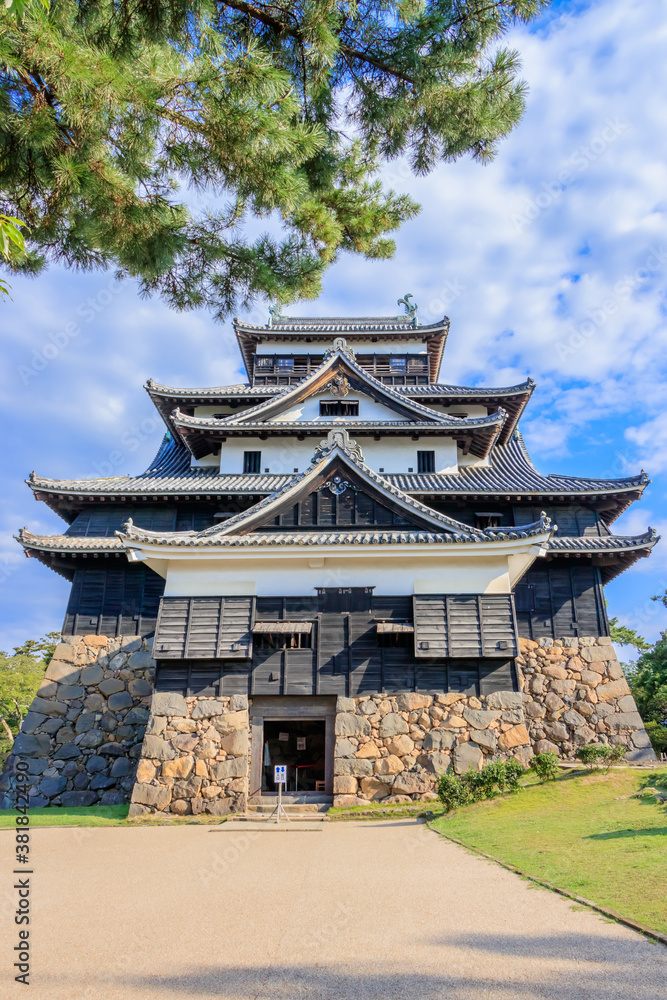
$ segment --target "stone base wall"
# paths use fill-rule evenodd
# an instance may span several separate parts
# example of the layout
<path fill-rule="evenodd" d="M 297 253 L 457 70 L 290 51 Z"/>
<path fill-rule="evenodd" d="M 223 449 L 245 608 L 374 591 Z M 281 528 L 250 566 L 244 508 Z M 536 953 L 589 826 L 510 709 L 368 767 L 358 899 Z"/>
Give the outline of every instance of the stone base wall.
<path fill-rule="evenodd" d="M 334 806 L 362 805 L 370 801 L 402 802 L 436 798 L 435 790 L 438 774 L 451 771 L 460 774 L 472 767 L 479 770 L 488 761 L 516 757 L 526 764 L 533 753 L 525 720 L 521 693 L 498 692 L 477 698 L 457 693 L 426 695 L 411 693 L 388 696 L 381 695 L 352 699 L 339 697 L 337 705 L 334 775 Z"/>
<path fill-rule="evenodd" d="M 528 639 L 520 639 L 521 654 L 516 661 L 522 680 L 524 707 L 533 751 L 537 753 L 551 751 L 566 759 L 575 759 L 578 748 L 589 743 L 623 744 L 629 748 L 625 759 L 632 762 L 657 760 L 610 640 L 610 638 L 583 638 L 562 640 L 541 639 L 539 643 Z"/>
<path fill-rule="evenodd" d="M 223 815 L 246 811 L 250 752 L 248 698 L 241 695 L 217 698 L 189 697 L 163 692 L 153 694 L 155 666 L 145 639 L 71 636 L 58 646 L 0 778 L 0 808 L 14 807 L 16 762 L 27 761 L 32 806 L 114 804 L 131 800 L 131 814 L 155 813 Z M 343 807 L 375 801 L 400 802 L 435 797 L 436 776 L 449 770 L 459 774 L 492 761 L 514 757 L 527 766 L 533 754 L 552 750 L 565 760 L 573 760 L 579 747 L 588 743 L 626 744 L 628 761 L 653 761 L 655 756 L 609 637 L 574 639 L 520 639 L 521 654 L 516 661 L 521 690 L 474 697 L 458 693 L 377 695 L 337 699 L 334 762 L 334 803 Z"/>
<path fill-rule="evenodd" d="M 130 809 L 130 815 L 157 813 L 224 815 L 246 811 L 248 790 L 249 743 L 248 697 L 239 695 L 217 698 L 184 697 L 179 694 L 158 692 L 153 695 L 151 715 L 142 747 Z"/>
<path fill-rule="evenodd" d="M 50 805 L 78 806 L 96 804 L 121 804 L 129 800 L 135 781 L 135 771 L 148 718 L 156 666 L 144 641 L 137 637 L 116 638 L 88 635 L 68 637 L 57 647 L 0 778 L 0 808 L 12 808 L 15 803 L 15 771 L 18 760 L 28 763 L 30 804 L 34 807 Z"/>

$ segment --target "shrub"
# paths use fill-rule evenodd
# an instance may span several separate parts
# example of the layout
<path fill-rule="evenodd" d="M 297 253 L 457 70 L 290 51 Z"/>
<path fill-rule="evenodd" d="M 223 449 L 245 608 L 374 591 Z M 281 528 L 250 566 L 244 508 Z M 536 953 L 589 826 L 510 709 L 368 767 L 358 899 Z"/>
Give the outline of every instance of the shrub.
<path fill-rule="evenodd" d="M 654 750 L 656 754 L 667 753 L 667 726 L 663 725 L 655 721 L 649 721 L 645 723 L 646 731 L 651 741 Z"/>
<path fill-rule="evenodd" d="M 519 790 L 519 780 L 525 770 L 517 760 L 498 761 L 484 765 L 480 771 L 475 771 L 471 768 L 468 772 L 460 776 L 443 774 L 439 777 L 437 789 L 439 798 L 448 812 L 457 807 L 484 800 L 493 796 L 497 790 L 501 792 L 515 792 Z"/>
<path fill-rule="evenodd" d="M 530 768 L 536 772 L 541 782 L 553 781 L 557 778 L 559 771 L 559 759 L 557 754 L 552 751 L 537 754 L 530 760 Z"/>
<path fill-rule="evenodd" d="M 621 744 L 609 745 L 602 745 L 590 744 L 580 748 L 577 752 L 577 756 L 586 767 L 592 768 L 599 764 L 603 767 L 604 773 L 607 773 L 611 765 L 623 759 L 627 751 L 627 747 Z"/>
<path fill-rule="evenodd" d="M 586 767 L 591 769 L 597 764 L 599 747 L 593 743 L 580 747 L 576 755 Z"/>

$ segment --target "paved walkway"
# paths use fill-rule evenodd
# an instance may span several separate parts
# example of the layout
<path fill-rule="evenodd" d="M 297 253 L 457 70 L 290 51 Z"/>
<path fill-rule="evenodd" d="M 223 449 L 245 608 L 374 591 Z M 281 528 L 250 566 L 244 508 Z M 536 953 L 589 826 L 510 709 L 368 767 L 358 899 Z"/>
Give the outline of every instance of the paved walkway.
<path fill-rule="evenodd" d="M 569 902 L 441 839 L 413 821 L 384 823 L 324 824 L 323 829 L 285 834 L 189 827 L 34 830 L 32 837 L 33 859 L 32 985 L 29 991 L 12 981 L 10 952 L 13 945 L 10 834 L 0 833 L 0 920 L 0 996 L 5 1000 L 28 996 L 33 1000 L 186 1000 L 208 998 L 240 1000 L 485 1000 L 663 1000 L 667 993 L 667 950 L 589 911 L 574 911 Z"/>

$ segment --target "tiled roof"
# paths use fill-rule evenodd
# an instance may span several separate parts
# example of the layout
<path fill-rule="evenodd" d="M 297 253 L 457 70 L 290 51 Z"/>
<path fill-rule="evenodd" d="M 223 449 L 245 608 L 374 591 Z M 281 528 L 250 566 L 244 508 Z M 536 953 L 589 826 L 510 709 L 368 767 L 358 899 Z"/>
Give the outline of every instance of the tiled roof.
<path fill-rule="evenodd" d="M 124 547 L 118 537 L 81 537 L 66 535 L 39 535 L 31 532 L 24 526 L 15 537 L 25 549 L 33 549 L 45 551 L 54 551 L 91 553 L 124 552 Z"/>
<path fill-rule="evenodd" d="M 650 480 L 645 473 L 620 479 L 596 479 L 539 473 L 530 460 L 520 434 L 515 434 L 506 446 L 495 445 L 490 453 L 490 466 L 465 467 L 455 474 L 383 474 L 386 480 L 407 493 L 446 496 L 484 495 L 534 498 L 603 495 L 643 490 Z M 28 483 L 36 493 L 91 498 L 97 496 L 198 496 L 206 494 L 268 494 L 289 482 L 294 476 L 278 474 L 249 475 L 243 474 L 221 474 L 215 469 L 191 469 L 191 456 L 185 446 L 166 436 L 154 460 L 145 472 L 136 476 L 115 476 L 106 478 L 59 480 L 31 474 Z"/>
<path fill-rule="evenodd" d="M 134 541 L 176 546 L 216 547 L 221 545 L 227 547 L 301 545 L 362 545 L 422 543 L 427 544 L 455 544 L 529 539 L 544 534 L 545 527 L 531 527 L 512 530 L 505 539 L 478 538 L 471 534 L 434 533 L 422 531 L 403 530 L 385 531 L 363 531 L 272 533 L 253 532 L 244 535 L 208 536 L 192 534 L 188 538 L 183 534 L 162 536 L 158 533 L 134 530 L 128 532 L 124 535 L 129 546 Z"/>
<path fill-rule="evenodd" d="M 634 536 L 623 536 L 609 535 L 602 537 L 595 536 L 575 537 L 555 537 L 551 539 L 547 546 L 550 551 L 604 552 L 649 547 L 653 547 L 660 537 L 654 529 L 650 528 L 644 533 Z"/>

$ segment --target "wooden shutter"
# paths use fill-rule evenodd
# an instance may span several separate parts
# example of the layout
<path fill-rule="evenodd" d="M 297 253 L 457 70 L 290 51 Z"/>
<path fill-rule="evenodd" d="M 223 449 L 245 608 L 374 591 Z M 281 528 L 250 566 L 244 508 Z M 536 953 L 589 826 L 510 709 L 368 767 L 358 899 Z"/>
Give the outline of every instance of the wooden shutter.
<path fill-rule="evenodd" d="M 154 650 L 155 658 L 246 659 L 252 657 L 252 626 L 254 598 L 246 597 L 209 598 L 205 597 L 183 598 L 168 597 L 162 599 L 157 623 Z"/>
<path fill-rule="evenodd" d="M 517 655 L 518 648 L 514 611 L 511 595 L 414 595 L 413 606 L 415 634 L 415 656 L 420 659 L 450 657 L 462 658 L 479 657 L 509 657 Z"/>

